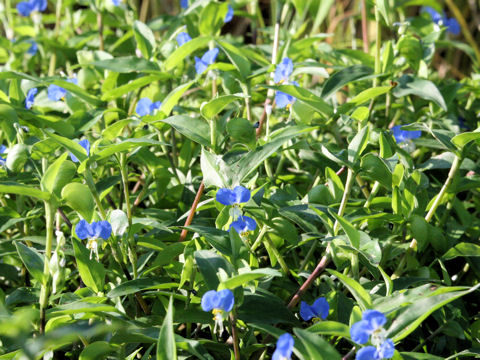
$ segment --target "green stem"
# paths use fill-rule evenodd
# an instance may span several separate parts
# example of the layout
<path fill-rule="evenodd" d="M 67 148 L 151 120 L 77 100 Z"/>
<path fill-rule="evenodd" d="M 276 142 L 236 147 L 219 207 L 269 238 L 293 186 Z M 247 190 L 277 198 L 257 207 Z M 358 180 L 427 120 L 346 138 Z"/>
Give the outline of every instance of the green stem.
<path fill-rule="evenodd" d="M 380 183 L 377 181 L 375 181 L 369 196 L 366 201 L 364 205 L 365 208 L 369 208 L 370 205 L 373 199 L 376 195 L 378 191 L 380 188 Z"/>
<path fill-rule="evenodd" d="M 347 179 L 346 181 L 344 193 L 342 198 L 338 212 L 338 216 L 343 217 L 349 197 L 354 181 L 354 174 L 353 170 L 349 168 L 347 174 Z M 335 221 L 334 228 L 334 235 L 336 235 L 340 225 L 338 221 Z"/>
<path fill-rule="evenodd" d="M 289 271 L 288 267 L 283 258 L 283 257 L 278 250 L 271 240 L 269 239 L 268 235 L 264 237 L 264 241 L 269 245 L 271 249 L 278 261 L 281 267 L 285 274 L 287 274 L 290 272 Z"/>
<path fill-rule="evenodd" d="M 40 306 L 40 333 L 44 333 L 45 329 L 46 321 L 46 309 L 48 305 L 49 294 L 50 290 L 50 277 L 49 264 L 51 256 L 54 232 L 54 226 L 55 214 L 56 210 L 54 206 L 49 202 L 45 200 L 46 231 L 46 240 L 44 262 L 44 275 L 39 302 Z"/>
<path fill-rule="evenodd" d="M 89 188 L 94 198 L 94 200 L 99 210 L 101 215 L 101 219 L 104 220 L 106 219 L 106 214 L 101 203 L 101 201 L 94 182 L 91 172 L 89 168 L 88 167 L 85 171 L 85 178 L 87 185 Z"/>
<path fill-rule="evenodd" d="M 54 39 L 58 38 L 60 28 L 61 16 L 62 4 L 62 0 L 57 0 L 56 5 L 56 19 L 54 31 Z M 53 52 L 50 59 L 48 75 L 51 76 L 55 75 L 56 61 L 56 53 L 54 50 Z"/>

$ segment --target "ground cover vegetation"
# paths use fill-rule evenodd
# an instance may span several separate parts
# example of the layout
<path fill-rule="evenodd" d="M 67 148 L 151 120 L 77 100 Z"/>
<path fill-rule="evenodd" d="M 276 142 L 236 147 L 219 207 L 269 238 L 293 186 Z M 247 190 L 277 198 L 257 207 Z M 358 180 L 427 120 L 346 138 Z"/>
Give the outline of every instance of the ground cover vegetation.
<path fill-rule="evenodd" d="M 183 0 L 179 1 L 87 0 L 1 0 L 0 13 L 0 359 L 343 359 L 455 359 L 480 357 L 479 278 L 480 273 L 479 164 L 480 65 L 479 1 L 353 0 Z"/>

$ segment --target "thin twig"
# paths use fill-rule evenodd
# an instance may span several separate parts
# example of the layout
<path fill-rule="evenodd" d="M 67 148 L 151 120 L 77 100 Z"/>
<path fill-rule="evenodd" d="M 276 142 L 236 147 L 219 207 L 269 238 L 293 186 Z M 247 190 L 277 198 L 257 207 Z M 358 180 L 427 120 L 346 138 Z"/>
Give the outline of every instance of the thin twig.
<path fill-rule="evenodd" d="M 193 219 L 197 207 L 204 190 L 204 184 L 203 179 L 202 181 L 196 195 L 191 207 L 190 212 L 185 222 L 184 227 L 186 227 L 190 225 Z M 179 240 L 180 242 L 184 241 L 187 235 L 188 231 L 187 229 L 183 229 L 180 236 Z"/>

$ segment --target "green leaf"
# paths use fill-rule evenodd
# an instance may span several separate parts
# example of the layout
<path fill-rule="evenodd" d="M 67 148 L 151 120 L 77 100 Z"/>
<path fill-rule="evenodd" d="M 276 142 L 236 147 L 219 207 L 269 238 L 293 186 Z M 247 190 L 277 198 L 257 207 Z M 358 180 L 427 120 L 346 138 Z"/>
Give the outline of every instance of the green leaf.
<path fill-rule="evenodd" d="M 166 315 L 159 333 L 158 341 L 157 345 L 156 358 L 160 360 L 177 360 L 177 355 L 175 336 L 173 326 L 173 315 L 174 317 L 173 299 L 174 298 L 170 297 L 169 303 Z"/>
<path fill-rule="evenodd" d="M 97 293 L 103 291 L 105 276 L 106 271 L 101 262 L 94 260 L 90 259 L 90 255 L 87 249 L 80 241 L 75 238 L 72 238 L 73 246 L 78 269 L 81 278 L 85 285 L 89 287 Z"/>
<path fill-rule="evenodd" d="M 333 94 L 340 89 L 349 83 L 355 81 L 361 80 L 365 78 L 369 78 L 373 73 L 373 69 L 369 67 L 362 65 L 354 65 L 345 68 L 337 72 L 328 79 L 325 83 L 322 90 L 321 95 L 322 98 L 326 98 Z"/>
<path fill-rule="evenodd" d="M 66 159 L 69 154 L 65 153 L 52 164 L 48 168 L 42 178 L 41 182 L 41 186 L 42 190 L 55 194 L 59 199 L 61 195 L 61 191 L 65 185 L 69 183 L 74 176 L 76 172 L 76 167 L 73 162 Z"/>
<path fill-rule="evenodd" d="M 442 257 L 442 259 L 446 260 L 450 260 L 455 258 L 458 257 L 480 257 L 480 246 L 476 244 L 463 242 L 458 244 L 457 244 L 452 248 L 447 251 Z"/>
<path fill-rule="evenodd" d="M 112 89 L 108 91 L 103 94 L 101 100 L 104 101 L 110 101 L 118 98 L 130 92 L 159 80 L 165 80 L 171 77 L 171 75 L 167 73 L 160 73 L 156 74 L 147 76 L 143 76 L 139 78 L 133 80 L 126 84 Z"/>
<path fill-rule="evenodd" d="M 177 87 L 171 91 L 163 101 L 159 111 L 163 112 L 166 116 L 170 115 L 171 112 L 173 108 L 178 102 L 183 94 L 190 88 L 195 81 L 193 80 L 189 82 L 188 82 Z"/>
<path fill-rule="evenodd" d="M 242 54 L 241 49 L 230 44 L 224 41 L 217 41 L 220 46 L 227 56 L 231 62 L 238 70 L 243 79 L 247 78 L 251 73 L 251 68 L 249 60 Z"/>
<path fill-rule="evenodd" d="M 392 11 L 392 10 L 390 6 L 390 2 L 387 0 L 377 0 L 376 2 L 378 9 L 382 15 L 388 27 L 391 24 L 389 15 Z"/>
<path fill-rule="evenodd" d="M 5 162 L 6 167 L 11 171 L 15 173 L 22 171 L 27 161 L 30 156 L 28 148 L 25 144 L 16 144 L 10 148 Z"/>
<path fill-rule="evenodd" d="M 65 148 L 79 159 L 80 163 L 87 159 L 87 155 L 85 150 L 82 146 L 75 142 L 65 137 L 57 135 L 53 133 L 47 132 L 45 132 L 46 135 L 54 140 Z"/>
<path fill-rule="evenodd" d="M 309 359 L 322 360 L 340 360 L 341 358 L 340 354 L 325 340 L 321 337 L 313 333 L 303 329 L 294 328 L 294 333 L 302 343 L 307 351 Z"/>
<path fill-rule="evenodd" d="M 126 57 L 118 57 L 116 58 L 97 61 L 87 64 L 88 65 L 97 67 L 102 69 L 109 70 L 119 73 L 142 72 L 146 73 L 151 72 L 159 72 L 160 70 L 159 66 L 154 62 L 147 60 L 143 58 L 139 58 L 135 56 L 128 56 Z"/>
<path fill-rule="evenodd" d="M 235 140 L 241 143 L 249 145 L 250 144 L 254 146 L 255 142 L 255 129 L 251 123 L 251 122 L 246 119 L 242 118 L 232 118 L 227 123 L 227 131 L 230 136 Z"/>
<path fill-rule="evenodd" d="M 216 115 L 222 111 L 226 106 L 235 100 L 245 98 L 245 95 L 241 94 L 231 94 L 227 95 L 223 95 L 213 99 L 206 103 L 202 105 L 200 111 L 202 115 L 208 120 L 212 119 Z"/>
<path fill-rule="evenodd" d="M 54 80 L 49 83 L 51 83 L 57 85 L 63 88 L 69 92 L 75 95 L 79 98 L 83 100 L 92 105 L 97 106 L 99 107 L 104 105 L 104 104 L 101 100 L 94 96 L 90 94 L 85 90 L 80 87 L 74 83 L 68 82 L 65 80 Z"/>
<path fill-rule="evenodd" d="M 224 20 L 228 10 L 228 3 L 223 3 L 209 2 L 202 10 L 200 14 L 198 29 L 201 35 L 210 35 L 214 37 L 224 24 Z"/>
<path fill-rule="evenodd" d="M 135 20 L 133 26 L 133 31 L 137 45 L 137 47 L 141 52 L 144 58 L 149 59 L 151 58 L 156 47 L 156 43 L 154 35 L 151 29 L 147 25 L 140 21 Z"/>
<path fill-rule="evenodd" d="M 205 250 L 198 250 L 200 251 L 195 251 L 194 256 L 195 260 L 200 271 L 209 289 L 213 289 L 216 290 L 220 282 L 217 274 L 220 269 L 223 269 L 228 275 L 232 274 L 233 270 L 232 266 L 227 260 L 222 257 L 218 255 L 213 251 Z"/>
<path fill-rule="evenodd" d="M 162 120 L 161 121 L 166 123 L 172 126 L 179 132 L 188 138 L 195 142 L 196 142 L 205 147 L 210 147 L 210 127 L 204 120 L 197 118 L 187 116 L 179 115 L 175 115 Z"/>
<path fill-rule="evenodd" d="M 338 278 L 347 288 L 351 293 L 357 301 L 359 305 L 362 309 L 364 311 L 372 307 L 372 302 L 370 296 L 366 290 L 356 281 L 334 270 L 327 269 L 327 271 Z"/>
<path fill-rule="evenodd" d="M 226 165 L 222 159 L 221 156 L 213 154 L 202 148 L 201 156 L 200 160 L 201 168 L 203 175 L 203 180 L 206 187 L 213 186 L 220 188 L 223 188 L 228 186 L 227 182 L 224 176 Z"/>
<path fill-rule="evenodd" d="M 95 342 L 88 344 L 82 351 L 79 356 L 79 360 L 93 360 L 104 359 L 110 354 L 116 352 L 116 347 L 105 341 L 95 341 Z"/>
<path fill-rule="evenodd" d="M 462 148 L 467 144 L 472 141 L 476 141 L 480 139 L 480 131 L 475 131 L 473 132 L 468 132 L 456 135 L 451 140 L 452 143 L 460 149 L 464 149 Z"/>
<path fill-rule="evenodd" d="M 234 289 L 237 287 L 241 286 L 246 283 L 266 276 L 274 277 L 281 276 L 281 274 L 279 271 L 269 268 L 264 268 L 258 269 L 248 271 L 232 277 L 220 283 L 220 288 Z"/>
<path fill-rule="evenodd" d="M 338 215 L 333 211 L 329 212 L 332 214 L 339 223 L 349 239 L 351 244 L 354 248 L 359 249 L 360 245 L 360 233 L 358 230 L 354 228 L 352 224 L 342 217 Z"/>
<path fill-rule="evenodd" d="M 50 193 L 34 188 L 21 184 L 13 182 L 0 182 L 0 193 L 14 194 L 34 197 L 43 200 L 49 200 L 51 196 Z"/>
<path fill-rule="evenodd" d="M 461 291 L 455 291 L 447 293 L 442 293 L 418 300 L 411 304 L 401 309 L 397 312 L 396 316 L 387 332 L 387 336 L 391 338 L 395 342 L 400 341 L 411 333 L 431 314 L 438 309 L 451 302 L 478 289 L 480 284 L 477 285 L 467 290 Z"/>
<path fill-rule="evenodd" d="M 37 252 L 35 248 L 31 247 L 28 247 L 23 244 L 19 242 L 14 242 L 18 253 L 23 263 L 32 277 L 40 283 L 43 284 L 44 278 L 44 273 L 43 275 L 44 267 L 44 260 L 42 256 Z"/>
<path fill-rule="evenodd" d="M 66 202 L 66 204 L 76 211 L 84 218 L 89 222 L 91 222 L 94 213 L 95 207 L 93 196 L 89 189 L 87 185 L 82 184 L 78 183 L 70 183 L 63 187 L 61 194 L 62 199 Z"/>
<path fill-rule="evenodd" d="M 174 288 L 178 287 L 178 283 L 169 282 L 167 278 L 139 278 L 141 279 L 136 279 L 125 282 L 117 286 L 108 293 L 106 297 L 112 298 L 132 294 L 139 292 L 143 290 L 160 289 L 167 289 Z"/>
<path fill-rule="evenodd" d="M 154 140 L 147 138 L 129 138 L 120 142 L 120 143 L 108 145 L 104 147 L 99 148 L 92 157 L 92 161 L 95 160 L 99 160 L 110 157 L 112 155 L 123 152 L 128 151 L 135 148 L 147 146 L 151 146 L 170 145 L 165 143 Z"/>
<path fill-rule="evenodd" d="M 180 64 L 184 59 L 195 51 L 201 48 L 206 47 L 209 42 L 212 39 L 209 35 L 204 37 L 197 37 L 189 41 L 178 48 L 171 54 L 167 58 L 164 63 L 164 67 L 166 71 L 170 71 Z"/>
<path fill-rule="evenodd" d="M 401 97 L 409 95 L 415 95 L 427 100 L 433 101 L 441 108 L 445 111 L 447 111 L 447 107 L 444 99 L 442 95 L 434 83 L 428 80 L 416 78 L 408 75 L 403 75 L 398 81 L 399 84 L 394 88 L 392 92 L 395 97 Z"/>
<path fill-rule="evenodd" d="M 385 163 L 383 159 L 371 153 L 367 153 L 361 160 L 361 172 L 362 176 L 366 176 L 373 180 L 377 181 L 386 188 L 390 189 L 392 185 L 392 173 L 388 167 Z"/>
<path fill-rule="evenodd" d="M 392 87 L 390 86 L 381 86 L 379 87 L 375 87 L 367 89 L 361 92 L 348 102 L 340 107 L 340 113 L 344 113 L 348 112 L 352 108 L 358 106 L 386 93 L 390 91 Z"/>
<path fill-rule="evenodd" d="M 348 162 L 354 163 L 357 161 L 361 154 L 368 144 L 369 138 L 369 129 L 368 125 L 362 128 L 355 136 L 350 143 L 348 147 Z"/>
<path fill-rule="evenodd" d="M 328 118 L 333 115 L 333 111 L 332 107 L 321 98 L 308 90 L 302 88 L 294 85 L 277 85 L 273 86 L 265 86 L 265 87 L 280 91 L 293 96 L 298 100 L 299 100 L 311 107 L 314 110 L 320 114 Z"/>
<path fill-rule="evenodd" d="M 350 330 L 349 326 L 339 322 L 333 321 L 319 321 L 305 330 L 318 334 L 325 335 L 331 335 L 338 336 L 346 338 L 350 338 Z"/>

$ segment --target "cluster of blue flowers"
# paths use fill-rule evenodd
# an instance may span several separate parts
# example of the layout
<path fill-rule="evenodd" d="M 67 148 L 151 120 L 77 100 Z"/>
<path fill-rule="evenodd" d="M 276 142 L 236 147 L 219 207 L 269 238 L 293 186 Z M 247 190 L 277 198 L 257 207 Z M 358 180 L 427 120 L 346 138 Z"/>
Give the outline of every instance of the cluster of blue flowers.
<path fill-rule="evenodd" d="M 234 220 L 230 226 L 229 231 L 233 228 L 242 236 L 246 236 L 249 231 L 254 231 L 256 228 L 256 224 L 255 220 L 247 216 L 244 216 L 239 206 L 241 203 L 245 203 L 249 201 L 251 196 L 250 190 L 242 186 L 236 186 L 234 189 L 222 188 L 218 190 L 216 196 L 216 200 L 220 203 L 227 206 L 233 206 L 230 212 L 230 214 Z"/>
<path fill-rule="evenodd" d="M 214 315 L 215 324 L 214 331 L 215 333 L 218 327 L 220 336 L 224 332 L 223 321 L 228 313 L 233 309 L 234 303 L 234 296 L 232 291 L 228 289 L 224 289 L 219 291 L 211 290 L 206 292 L 203 296 L 201 302 L 201 306 L 203 310 L 208 312 L 212 311 Z"/>
<path fill-rule="evenodd" d="M 30 0 L 28 1 L 23 1 L 18 3 L 16 7 L 19 14 L 23 16 L 28 16 L 33 12 L 42 12 L 46 10 L 47 6 L 47 1 L 45 0 Z"/>
<path fill-rule="evenodd" d="M 445 14 L 441 14 L 434 9 L 430 7 L 423 7 L 423 11 L 428 13 L 430 15 L 433 22 L 439 25 L 443 25 L 443 26 L 447 27 L 447 31 L 454 35 L 459 35 L 460 33 L 460 26 L 458 22 L 455 18 L 448 18 Z"/>
<path fill-rule="evenodd" d="M 90 225 L 86 220 L 82 219 L 75 227 L 75 232 L 78 238 L 82 240 L 88 239 L 87 246 L 86 244 L 87 249 L 90 249 L 90 259 L 93 251 L 96 255 L 97 260 L 99 260 L 98 247 L 102 245 L 103 240 L 106 240 L 110 237 L 112 230 L 111 224 L 107 220 L 96 222 L 92 222 Z"/>
<path fill-rule="evenodd" d="M 370 338 L 371 345 L 361 348 L 357 353 L 356 360 L 370 360 L 389 359 L 393 357 L 394 353 L 394 344 L 392 340 L 386 338 L 386 331 L 383 327 L 387 320 L 384 314 L 376 310 L 365 310 L 362 315 L 362 320 L 353 324 L 350 330 L 351 339 L 358 344 L 366 344 Z"/>
<path fill-rule="evenodd" d="M 293 70 L 293 63 L 290 58 L 286 57 L 277 66 L 275 70 L 274 77 L 274 83 L 279 84 L 288 84 L 289 78 Z M 280 91 L 277 91 L 275 97 L 276 106 L 279 108 L 285 108 L 289 109 L 293 104 L 296 100 L 296 98 L 290 95 Z M 297 82 L 293 80 L 292 84 L 298 86 Z"/>

